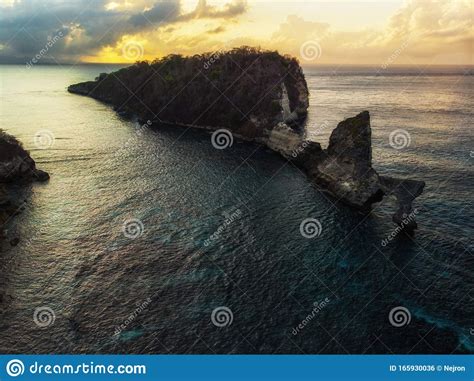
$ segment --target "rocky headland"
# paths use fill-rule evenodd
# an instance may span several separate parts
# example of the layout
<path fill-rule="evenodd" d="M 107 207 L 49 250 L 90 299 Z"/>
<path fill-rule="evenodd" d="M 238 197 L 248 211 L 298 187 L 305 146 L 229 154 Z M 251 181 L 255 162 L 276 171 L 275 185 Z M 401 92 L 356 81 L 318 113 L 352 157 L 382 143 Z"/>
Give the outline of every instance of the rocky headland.
<path fill-rule="evenodd" d="M 416 224 L 414 218 L 408 218 L 413 211 L 412 201 L 421 194 L 425 185 L 423 181 L 390 178 L 379 175 L 372 166 L 371 129 L 369 111 L 364 111 L 339 123 L 331 135 L 327 149 L 322 149 L 319 143 L 307 140 L 304 123 L 309 105 L 309 92 L 302 68 L 296 59 L 273 52 L 244 47 L 224 52 L 210 53 L 188 57 L 173 55 L 150 62 L 138 62 L 134 65 L 109 74 L 102 73 L 94 80 L 69 86 L 68 92 L 88 96 L 112 105 L 116 111 L 125 116 L 134 116 L 140 120 L 216 130 L 225 128 L 234 136 L 266 145 L 302 169 L 317 186 L 330 193 L 338 200 L 362 211 L 368 211 L 373 203 L 381 201 L 384 196 L 394 196 L 399 204 L 393 215 L 393 221 L 407 231 L 415 230 Z"/>
<path fill-rule="evenodd" d="M 0 241 L 5 238 L 4 232 L 7 224 L 11 221 L 11 218 L 21 210 L 21 205 L 9 196 L 8 189 L 10 185 L 27 184 L 36 181 L 47 181 L 49 178 L 49 174 L 36 168 L 35 162 L 17 139 L 1 130 L 0 131 Z M 17 244 L 18 237 L 13 237 L 11 243 Z"/>

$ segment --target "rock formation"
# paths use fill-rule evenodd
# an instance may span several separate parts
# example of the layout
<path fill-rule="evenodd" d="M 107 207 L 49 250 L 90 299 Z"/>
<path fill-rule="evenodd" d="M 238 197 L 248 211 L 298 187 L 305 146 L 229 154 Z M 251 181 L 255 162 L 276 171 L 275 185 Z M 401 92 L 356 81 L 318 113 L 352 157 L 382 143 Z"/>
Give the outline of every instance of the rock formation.
<path fill-rule="evenodd" d="M 45 181 L 49 179 L 49 175 L 45 172 L 36 168 L 35 162 L 30 156 L 28 152 L 24 149 L 19 141 L 12 136 L 0 130 L 0 241 L 2 237 L 5 225 L 18 210 L 18 206 L 16 206 L 14 201 L 9 198 L 7 191 L 8 184 L 24 184 L 33 181 Z"/>
<path fill-rule="evenodd" d="M 332 193 L 335 197 L 352 206 L 362 209 L 367 209 L 373 203 L 381 200 L 384 193 L 380 184 L 379 176 L 372 167 L 371 138 L 370 117 L 369 112 L 365 111 L 355 117 L 340 122 L 330 137 L 328 149 L 322 153 L 316 152 L 317 158 L 314 157 L 314 153 L 307 158 L 303 165 L 311 178 L 317 183 L 322 185 Z"/>
<path fill-rule="evenodd" d="M 424 183 L 420 181 L 395 179 L 379 176 L 372 166 L 370 115 L 368 111 L 340 122 L 331 135 L 327 150 L 323 150 L 319 143 L 305 140 L 304 120 L 307 114 L 309 93 L 303 72 L 296 59 L 273 52 L 268 52 L 245 47 L 225 52 L 184 57 L 173 55 L 149 63 L 141 62 L 113 73 L 100 75 L 96 80 L 69 86 L 68 92 L 89 96 L 113 105 L 118 112 L 124 115 L 133 115 L 143 120 L 204 128 L 213 130 L 224 128 L 230 130 L 234 136 L 264 144 L 303 169 L 314 182 L 328 191 L 338 200 L 361 210 L 369 210 L 372 204 L 382 200 L 384 195 L 393 195 L 398 199 L 399 207 L 392 220 L 407 230 L 416 229 L 416 221 L 406 221 L 406 216 L 412 213 L 412 201 L 423 191 Z"/>
<path fill-rule="evenodd" d="M 69 86 L 68 92 L 89 96 L 113 105 L 118 112 L 124 115 L 134 115 L 143 121 L 150 120 L 161 122 L 214 129 L 225 128 L 229 130 L 236 136 L 250 140 L 267 139 L 274 127 L 287 120 L 289 124 L 304 119 L 309 103 L 307 85 L 301 68 L 296 59 L 273 52 L 264 52 L 248 47 L 244 47 L 224 53 L 203 54 L 185 58 L 177 55 L 172 55 L 149 63 L 141 62 L 108 75 L 102 74 L 93 81 L 81 83 Z"/>
<path fill-rule="evenodd" d="M 393 195 L 397 199 L 398 208 L 393 217 L 393 221 L 408 231 L 414 230 L 417 226 L 413 214 L 412 201 L 421 194 L 425 185 L 423 181 L 399 179 L 383 176 L 379 176 L 372 166 L 370 115 L 367 110 L 355 116 L 342 121 L 331 134 L 327 150 L 322 150 L 320 145 L 314 142 L 308 143 L 305 149 L 297 155 L 293 155 L 293 161 L 307 172 L 309 177 L 316 183 L 324 187 L 338 200 L 361 210 L 369 210 L 372 204 L 382 200 L 384 195 Z"/>

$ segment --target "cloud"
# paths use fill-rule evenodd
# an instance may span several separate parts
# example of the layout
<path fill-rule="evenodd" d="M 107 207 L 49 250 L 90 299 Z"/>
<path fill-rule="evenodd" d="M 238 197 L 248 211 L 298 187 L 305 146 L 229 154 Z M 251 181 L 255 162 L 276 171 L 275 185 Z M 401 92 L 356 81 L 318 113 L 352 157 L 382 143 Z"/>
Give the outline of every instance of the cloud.
<path fill-rule="evenodd" d="M 330 24 L 325 23 L 306 21 L 301 16 L 289 15 L 286 21 L 280 25 L 278 30 L 273 34 L 272 39 L 277 42 L 290 43 L 298 41 L 303 41 L 311 39 L 315 39 L 320 40 L 326 36 L 330 29 Z"/>
<path fill-rule="evenodd" d="M 142 0 L 137 2 L 101 0 L 78 0 L 65 2 L 54 0 L 25 0 L 6 4 L 0 2 L 0 59 L 17 57 L 20 61 L 26 58 L 30 58 L 39 52 L 47 42 L 61 31 L 63 36 L 49 51 L 43 62 L 54 59 L 56 61 L 75 61 L 85 55 L 92 56 L 106 47 L 113 47 L 120 44 L 124 36 L 130 36 L 153 32 L 162 27 L 190 20 L 207 19 L 230 19 L 243 14 L 247 9 L 246 2 L 241 0 L 233 0 L 220 7 L 208 5 L 206 1 L 201 0 L 193 11 L 184 13 L 180 0 L 163 0 L 150 4 Z"/>
<path fill-rule="evenodd" d="M 208 34 L 218 34 L 224 32 L 226 30 L 225 27 L 221 26 L 219 26 L 215 28 L 207 31 Z"/>
<path fill-rule="evenodd" d="M 224 5 L 222 9 L 214 6 L 209 6 L 206 0 L 199 0 L 198 4 L 194 12 L 190 16 L 194 18 L 230 18 L 235 17 L 242 14 L 246 12 L 247 8 L 247 2 L 243 0 L 235 0 L 231 2 Z"/>
<path fill-rule="evenodd" d="M 177 20 L 180 15 L 180 1 L 161 1 L 154 4 L 153 7 L 138 14 L 131 16 L 129 20 L 132 25 L 136 27 L 156 27 L 156 23 L 170 23 Z"/>
<path fill-rule="evenodd" d="M 135 26 L 144 27 L 156 27 L 155 23 L 166 23 L 181 22 L 196 19 L 227 19 L 236 17 L 246 12 L 247 8 L 247 3 L 243 0 L 234 0 L 226 4 L 222 7 L 208 5 L 206 0 L 200 0 L 194 10 L 188 13 L 182 12 L 180 0 L 165 0 L 156 3 L 149 9 L 134 15 L 128 20 Z"/>
<path fill-rule="evenodd" d="M 384 29 L 367 29 L 356 31 L 342 31 L 331 28 L 328 24 L 306 21 L 300 16 L 290 15 L 274 34 L 269 42 L 269 46 L 276 48 L 283 46 L 286 52 L 296 56 L 300 55 L 299 49 L 305 42 L 310 40 L 318 43 L 321 48 L 321 57 L 316 61 L 306 63 L 335 63 L 352 64 L 383 63 L 388 60 L 395 64 L 410 64 L 420 62 L 435 64 L 443 64 L 472 63 L 472 48 L 474 44 L 474 37 L 472 21 L 472 7 L 470 0 L 438 1 L 416 0 L 409 0 L 391 17 Z M 392 59 L 395 54 L 397 59 Z"/>
<path fill-rule="evenodd" d="M 302 63 L 382 64 L 389 59 L 395 64 L 430 63 L 440 64 L 459 63 L 472 63 L 472 48 L 474 44 L 471 0 L 406 0 L 384 26 L 372 27 L 369 7 L 367 14 L 367 26 L 358 30 L 337 29 L 326 23 L 308 19 L 305 13 L 291 14 L 300 11 L 296 5 L 285 5 L 289 13 L 284 21 L 272 24 L 277 18 L 266 17 L 265 11 L 253 12 L 257 7 L 255 2 L 240 0 L 224 0 L 214 1 L 199 0 L 193 10 L 185 7 L 184 0 L 79 0 L 28 0 L 4 2 L 0 1 L 0 61 L 15 57 L 28 60 L 40 51 L 49 40 L 60 32 L 63 36 L 48 52 L 44 59 L 53 58 L 58 61 L 95 60 L 121 60 L 121 47 L 130 40 L 143 42 L 147 58 L 172 53 L 191 54 L 244 44 L 273 49 L 299 57 L 301 46 L 308 41 L 315 41 L 321 46 L 321 56 L 315 61 Z M 341 16 L 345 8 L 341 5 Z"/>

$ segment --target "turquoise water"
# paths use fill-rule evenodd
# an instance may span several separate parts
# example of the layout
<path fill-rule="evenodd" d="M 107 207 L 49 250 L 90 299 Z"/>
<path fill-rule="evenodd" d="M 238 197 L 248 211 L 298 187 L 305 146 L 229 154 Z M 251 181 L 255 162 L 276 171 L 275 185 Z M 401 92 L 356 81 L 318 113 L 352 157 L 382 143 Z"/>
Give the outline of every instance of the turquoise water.
<path fill-rule="evenodd" d="M 368 108 L 372 115 L 374 165 L 380 173 L 425 180 L 425 193 L 417 200 L 419 229 L 413 238 L 399 235 L 385 247 L 380 244 L 395 228 L 390 220 L 394 200 L 378 203 L 370 215 L 361 215 L 319 192 L 300 171 L 266 148 L 236 141 L 226 150 L 214 150 L 207 132 L 164 126 L 142 129 L 131 121 L 120 118 L 110 107 L 88 98 L 66 93 L 67 85 L 90 79 L 113 68 L 92 65 L 56 67 L 1 66 L 1 127 L 22 140 L 40 167 L 51 174 L 51 182 L 11 191 L 28 200 L 27 208 L 8 230 L 22 238 L 18 246 L 6 248 L 1 254 L 0 352 L 59 353 L 451 353 L 474 352 L 474 325 L 472 233 L 473 229 L 472 186 L 472 126 L 473 76 L 417 74 L 377 75 L 307 71 L 307 79 L 312 96 L 307 128 L 313 138 L 325 145 L 338 121 Z M 305 218 L 318 218 L 322 227 L 321 235 L 309 240 L 300 234 L 299 225 Z M 412 139 L 409 146 L 398 151 L 389 145 L 389 134 L 396 129 L 405 129 Z M 391 309 L 402 306 L 410 312 L 409 324 L 394 328 L 389 319 Z M 36 308 L 48 307 L 54 312 L 54 323 L 41 328 L 33 318 Z M 212 312 L 219 307 L 229 308 L 233 323 L 219 327 L 211 321 Z M 124 222 L 138 218 L 140 236 L 123 233 Z M 49 144 L 38 144 L 34 137 L 39 131 Z M 330 301 L 313 314 L 314 302 Z M 293 332 L 304 321 L 303 328 Z"/>

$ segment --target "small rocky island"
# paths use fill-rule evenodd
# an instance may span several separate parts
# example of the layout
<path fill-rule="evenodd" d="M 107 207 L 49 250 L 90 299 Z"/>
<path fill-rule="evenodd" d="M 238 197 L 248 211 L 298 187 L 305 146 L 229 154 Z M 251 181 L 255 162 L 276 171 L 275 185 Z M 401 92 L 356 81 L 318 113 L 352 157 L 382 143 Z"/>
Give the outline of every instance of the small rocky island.
<path fill-rule="evenodd" d="M 363 211 L 368 211 L 373 203 L 381 201 L 384 196 L 391 195 L 397 199 L 398 207 L 393 216 L 393 221 L 409 232 L 416 228 L 415 218 L 406 218 L 413 212 L 412 201 L 423 192 L 424 182 L 380 176 L 372 167 L 370 113 L 366 111 L 340 122 L 331 135 L 328 148 L 324 150 L 319 143 L 307 140 L 305 121 L 309 104 L 309 92 L 302 68 L 295 58 L 272 51 L 262 51 L 248 46 L 224 52 L 210 53 L 188 57 L 172 55 L 150 62 L 140 62 L 109 74 L 102 73 L 95 80 L 69 86 L 68 92 L 88 96 L 112 105 L 116 111 L 125 116 L 136 117 L 140 120 L 214 130 L 227 129 L 236 137 L 266 145 L 305 171 L 315 184 L 330 193 L 338 200 Z"/>
<path fill-rule="evenodd" d="M 49 179 L 49 174 L 36 168 L 35 162 L 17 139 L 1 130 L 0 131 L 0 244 L 4 236 L 4 229 L 13 216 L 19 212 L 20 207 L 15 200 L 8 196 L 8 187 L 13 184 L 27 184 L 33 181 L 45 181 Z M 19 239 L 15 237 L 11 242 L 15 243 Z"/>

